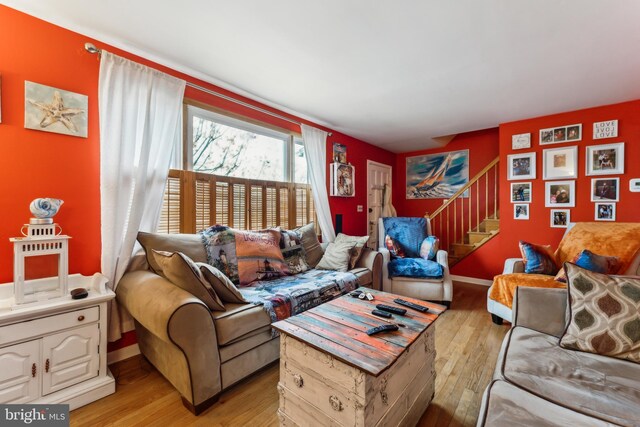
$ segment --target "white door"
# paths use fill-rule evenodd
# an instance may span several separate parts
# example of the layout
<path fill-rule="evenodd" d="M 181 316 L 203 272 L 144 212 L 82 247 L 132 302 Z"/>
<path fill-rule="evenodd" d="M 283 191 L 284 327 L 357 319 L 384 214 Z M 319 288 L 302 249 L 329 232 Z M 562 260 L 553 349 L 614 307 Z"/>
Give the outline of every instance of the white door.
<path fill-rule="evenodd" d="M 98 324 L 92 324 L 43 338 L 43 361 L 42 394 L 46 395 L 94 377 L 98 375 L 99 361 L 98 351 L 99 339 L 99 331 Z"/>
<path fill-rule="evenodd" d="M 40 347 L 40 340 L 35 340 L 7 347 L 0 349 L 0 404 L 18 404 L 27 403 L 36 399 L 39 397 L 40 382 L 40 372 L 41 366 L 39 365 Z"/>
<path fill-rule="evenodd" d="M 392 170 L 391 166 L 386 165 L 368 160 L 367 164 L 368 214 L 367 218 L 369 239 L 368 246 L 373 249 L 379 248 L 378 221 L 382 214 L 384 187 L 387 183 L 390 192 L 392 181 Z"/>

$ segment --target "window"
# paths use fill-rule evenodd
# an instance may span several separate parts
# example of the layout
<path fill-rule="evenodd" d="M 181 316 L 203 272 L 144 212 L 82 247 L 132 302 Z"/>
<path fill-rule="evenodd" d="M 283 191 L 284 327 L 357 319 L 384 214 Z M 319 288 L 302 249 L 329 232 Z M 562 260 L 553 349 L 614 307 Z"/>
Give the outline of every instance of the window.
<path fill-rule="evenodd" d="M 293 228 L 315 220 L 315 211 L 308 179 L 305 152 L 302 139 L 298 136 L 188 105 L 185 123 L 186 133 L 184 170 L 172 170 L 169 174 L 158 231 L 167 233 L 194 232 L 205 228 L 212 224 L 221 224 L 240 229 L 256 229 L 279 226 L 286 228 Z"/>

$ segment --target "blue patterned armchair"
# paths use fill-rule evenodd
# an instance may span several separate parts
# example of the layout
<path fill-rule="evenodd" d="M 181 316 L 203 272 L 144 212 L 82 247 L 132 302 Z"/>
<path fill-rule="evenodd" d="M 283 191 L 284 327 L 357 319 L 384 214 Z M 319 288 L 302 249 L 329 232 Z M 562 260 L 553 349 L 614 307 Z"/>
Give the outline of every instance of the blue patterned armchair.
<path fill-rule="evenodd" d="M 433 245 L 434 238 L 429 238 L 431 235 L 430 222 L 427 218 L 394 217 L 379 219 L 379 251 L 383 256 L 383 291 L 419 299 L 440 302 L 449 307 L 452 300 L 452 282 L 449 271 L 447 251 L 437 250 Z"/>

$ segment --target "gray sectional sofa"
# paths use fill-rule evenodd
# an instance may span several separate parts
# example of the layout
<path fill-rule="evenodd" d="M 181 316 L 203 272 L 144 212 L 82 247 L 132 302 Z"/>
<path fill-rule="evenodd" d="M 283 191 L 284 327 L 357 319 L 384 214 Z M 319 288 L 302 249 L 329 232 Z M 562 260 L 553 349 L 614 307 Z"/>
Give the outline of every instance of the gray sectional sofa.
<path fill-rule="evenodd" d="M 184 405 L 197 415 L 216 402 L 221 392 L 279 358 L 279 338 L 272 337 L 270 317 L 260 305 L 224 303 L 226 311 L 212 311 L 199 299 L 150 270 L 144 252 L 140 252 L 130 263 L 128 271 L 120 281 L 116 291 L 117 301 L 126 308 L 135 320 L 137 340 L 142 353 L 181 394 Z M 199 235 L 155 235 L 154 243 L 147 243 L 147 247 L 162 251 L 180 251 L 196 262 L 207 262 L 207 256 Z M 361 258 L 352 272 L 358 277 L 360 285 L 382 290 L 382 257 L 378 252 L 365 248 Z"/>
<path fill-rule="evenodd" d="M 590 353 L 568 350 L 559 346 L 559 338 L 564 333 L 566 322 L 567 291 L 563 289 L 551 289 L 518 287 L 515 294 L 513 326 L 505 338 L 498 358 L 493 381 L 485 391 L 477 426 L 602 426 L 609 425 L 640 426 L 640 364 L 615 358 Z"/>

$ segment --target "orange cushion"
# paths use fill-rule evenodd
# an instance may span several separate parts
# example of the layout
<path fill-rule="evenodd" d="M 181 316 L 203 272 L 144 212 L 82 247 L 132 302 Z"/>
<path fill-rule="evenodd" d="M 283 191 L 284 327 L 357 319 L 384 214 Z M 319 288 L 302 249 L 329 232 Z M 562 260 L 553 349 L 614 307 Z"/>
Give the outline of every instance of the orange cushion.
<path fill-rule="evenodd" d="M 510 308 L 512 307 L 513 297 L 517 286 L 524 286 L 540 288 L 566 288 L 566 284 L 554 280 L 554 276 L 538 274 L 513 273 L 495 276 L 489 298 Z"/>

